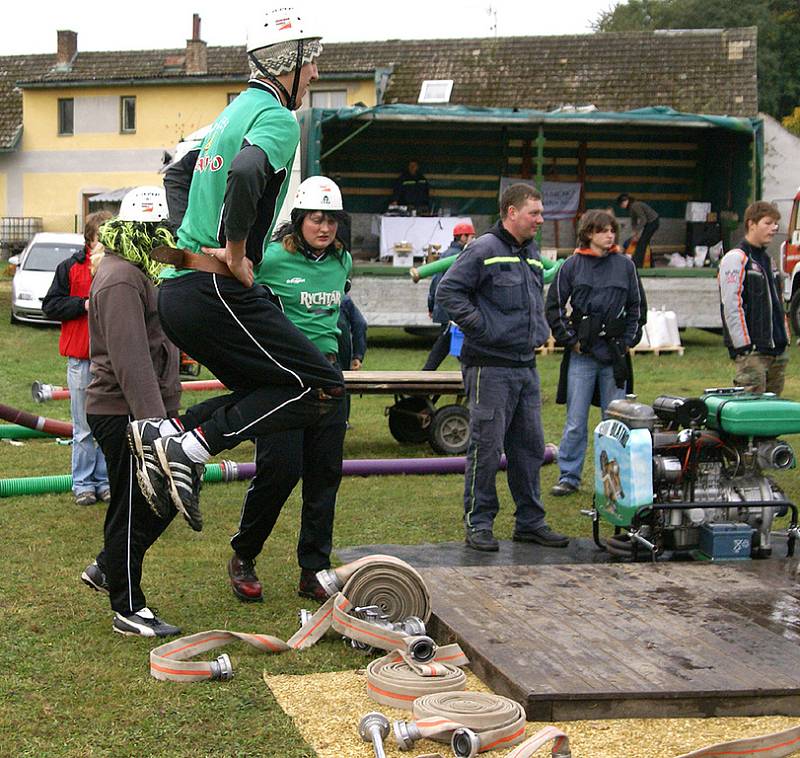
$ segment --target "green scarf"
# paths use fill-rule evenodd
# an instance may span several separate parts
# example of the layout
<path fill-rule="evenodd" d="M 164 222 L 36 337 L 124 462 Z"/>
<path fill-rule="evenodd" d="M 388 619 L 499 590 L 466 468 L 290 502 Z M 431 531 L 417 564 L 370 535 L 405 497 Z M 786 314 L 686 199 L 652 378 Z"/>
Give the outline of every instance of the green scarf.
<path fill-rule="evenodd" d="M 108 250 L 139 267 L 156 285 L 166 265 L 150 258 L 150 252 L 156 247 L 163 245 L 177 247 L 173 234 L 167 227 L 154 222 L 123 221 L 118 218 L 114 218 L 102 224 L 97 235 L 100 242 Z"/>

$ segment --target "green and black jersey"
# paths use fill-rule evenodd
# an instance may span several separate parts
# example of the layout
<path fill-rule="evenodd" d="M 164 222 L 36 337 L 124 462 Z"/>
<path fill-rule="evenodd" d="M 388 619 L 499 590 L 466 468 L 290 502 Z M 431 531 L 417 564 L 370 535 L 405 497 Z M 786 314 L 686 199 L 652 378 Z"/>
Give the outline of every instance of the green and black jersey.
<path fill-rule="evenodd" d="M 247 256 L 257 265 L 270 236 L 287 191 L 293 162 L 300 135 L 298 124 L 293 114 L 282 106 L 274 90 L 267 84 L 255 80 L 217 118 L 202 143 L 192 176 L 187 209 L 178 233 L 178 245 L 196 252 L 202 247 L 224 247 L 227 239 L 247 240 Z"/>
<path fill-rule="evenodd" d="M 286 316 L 322 353 L 337 353 L 339 331 L 337 324 L 340 306 L 344 293 L 345 285 L 352 268 L 352 259 L 347 251 L 341 250 L 340 258 L 330 252 L 315 261 L 298 252 L 290 253 L 279 240 L 269 244 L 264 252 L 264 256 L 255 276 L 257 282 L 269 288 L 279 299 Z"/>

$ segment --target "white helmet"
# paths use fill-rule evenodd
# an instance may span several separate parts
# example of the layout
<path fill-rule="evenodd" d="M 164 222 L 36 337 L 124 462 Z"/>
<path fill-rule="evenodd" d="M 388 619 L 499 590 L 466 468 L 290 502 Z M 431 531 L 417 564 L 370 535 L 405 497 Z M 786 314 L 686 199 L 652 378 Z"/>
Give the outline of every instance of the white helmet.
<path fill-rule="evenodd" d="M 163 187 L 153 186 L 140 186 L 129 191 L 122 200 L 118 219 L 125 221 L 155 222 L 162 221 L 168 218 L 168 211 L 165 193 Z"/>
<path fill-rule="evenodd" d="M 248 28 L 246 47 L 248 53 L 278 44 L 303 39 L 320 39 L 322 35 L 321 30 L 308 21 L 308 17 L 298 8 L 292 5 L 287 5 L 282 7 L 274 7 L 261 14 Z"/>
<path fill-rule="evenodd" d="M 293 208 L 298 209 L 330 211 L 342 211 L 343 207 L 341 191 L 335 182 L 327 177 L 318 175 L 309 177 L 300 184 L 297 190 L 294 201 Z"/>

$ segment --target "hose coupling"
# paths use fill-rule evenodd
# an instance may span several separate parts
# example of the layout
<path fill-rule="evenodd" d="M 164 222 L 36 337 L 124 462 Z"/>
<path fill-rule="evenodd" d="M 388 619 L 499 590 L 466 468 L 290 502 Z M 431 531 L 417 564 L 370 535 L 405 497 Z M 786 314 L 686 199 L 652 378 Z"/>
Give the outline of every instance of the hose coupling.
<path fill-rule="evenodd" d="M 211 679 L 224 681 L 232 679 L 234 675 L 232 664 L 228 655 L 224 653 L 210 663 L 211 669 Z"/>
<path fill-rule="evenodd" d="M 385 754 L 383 741 L 388 735 L 390 728 L 388 719 L 381 712 L 371 712 L 364 715 L 360 721 L 359 726 L 359 733 L 363 741 L 368 742 L 372 742 L 375 756 L 375 758 L 385 758 Z"/>
<path fill-rule="evenodd" d="M 297 612 L 300 629 L 310 621 L 313 616 L 313 611 L 303 608 Z"/>
<path fill-rule="evenodd" d="M 404 633 L 410 636 L 426 635 L 426 629 L 425 622 L 420 618 L 416 616 L 410 616 L 394 624 L 395 629 Z"/>
<path fill-rule="evenodd" d="M 316 572 L 316 578 L 330 598 L 342 589 L 343 585 L 333 569 L 324 569 Z"/>
<path fill-rule="evenodd" d="M 422 738 L 418 728 L 414 722 L 401 720 L 395 720 L 393 723 L 393 737 L 400 751 L 406 751 L 411 750 L 414 742 Z"/>
<path fill-rule="evenodd" d="M 433 639 L 424 635 L 416 638 L 408 647 L 408 652 L 415 661 L 419 663 L 426 663 L 434 658 L 437 650 L 437 646 Z"/>
<path fill-rule="evenodd" d="M 474 758 L 478 755 L 481 745 L 479 734 L 466 727 L 462 727 L 454 730 L 451 739 L 451 748 L 454 754 L 458 758 Z"/>

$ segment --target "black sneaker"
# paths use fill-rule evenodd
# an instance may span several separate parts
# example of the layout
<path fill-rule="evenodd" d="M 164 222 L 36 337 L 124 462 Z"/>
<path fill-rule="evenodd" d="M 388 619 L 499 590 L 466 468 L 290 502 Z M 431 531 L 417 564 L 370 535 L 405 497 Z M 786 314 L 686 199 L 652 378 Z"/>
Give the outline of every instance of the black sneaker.
<path fill-rule="evenodd" d="M 204 464 L 193 462 L 185 453 L 178 437 L 163 437 L 155 440 L 153 446 L 161 471 L 167 474 L 165 478 L 172 503 L 195 531 L 201 531 L 203 526 L 202 517 L 199 506 L 199 492 L 201 488 Z"/>
<path fill-rule="evenodd" d="M 468 546 L 476 550 L 488 552 L 495 552 L 499 550 L 499 544 L 497 540 L 490 529 L 480 529 L 476 530 L 466 530 L 465 541 Z"/>
<path fill-rule="evenodd" d="M 181 632 L 180 628 L 163 621 L 146 607 L 135 613 L 126 615 L 117 612 L 112 623 L 113 632 L 129 636 L 158 637 L 164 637 L 177 635 Z"/>
<path fill-rule="evenodd" d="M 106 577 L 103 571 L 101 570 L 96 561 L 85 568 L 80 577 L 85 584 L 92 589 L 99 592 L 109 593 L 109 589 Z"/>
<path fill-rule="evenodd" d="M 534 530 L 525 532 L 515 531 L 512 538 L 516 542 L 535 543 L 548 547 L 563 548 L 568 546 L 569 542 L 569 538 L 565 535 L 555 532 L 549 526 L 545 525 Z"/>
<path fill-rule="evenodd" d="M 550 489 L 550 494 L 556 497 L 572 495 L 578 492 L 579 488 L 575 485 L 567 481 L 560 481 Z"/>
<path fill-rule="evenodd" d="M 128 426 L 127 430 L 128 442 L 135 461 L 137 480 L 142 493 L 153 511 L 160 519 L 168 518 L 172 508 L 172 499 L 169 493 L 169 485 L 159 465 L 152 443 L 161 436 L 159 429 L 163 419 L 144 419 L 132 421 Z"/>

